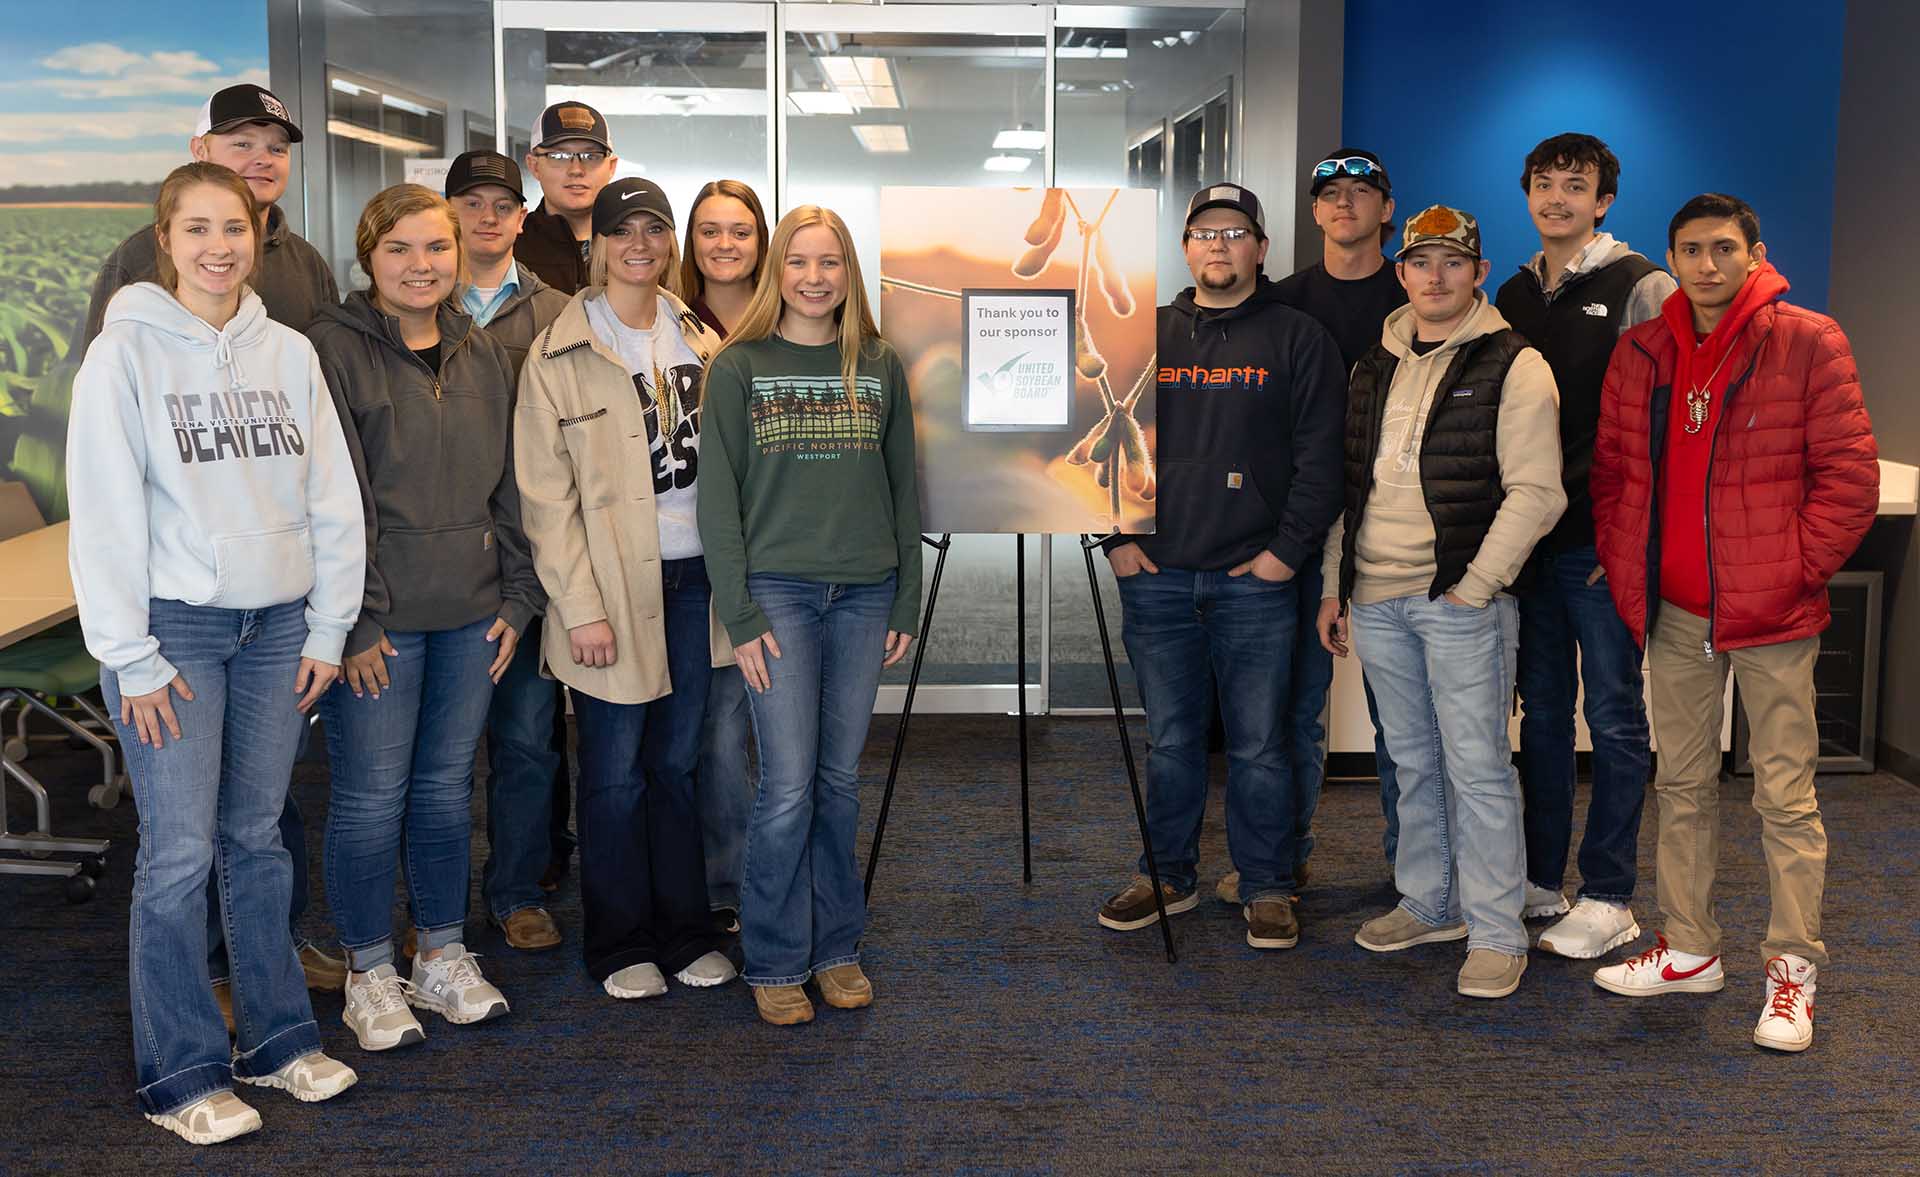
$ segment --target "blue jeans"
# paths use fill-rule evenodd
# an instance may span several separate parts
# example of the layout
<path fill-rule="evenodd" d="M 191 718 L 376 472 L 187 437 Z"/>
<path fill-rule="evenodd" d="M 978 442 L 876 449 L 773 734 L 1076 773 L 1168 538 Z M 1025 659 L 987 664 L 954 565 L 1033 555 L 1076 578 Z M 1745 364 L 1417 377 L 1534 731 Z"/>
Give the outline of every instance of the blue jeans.
<path fill-rule="evenodd" d="M 580 768 L 576 796 L 584 924 L 583 959 L 596 982 L 634 964 L 651 963 L 670 976 L 717 947 L 709 912 L 694 782 L 710 675 L 709 609 L 710 589 L 701 557 L 661 561 L 669 694 L 643 704 L 611 704 L 574 689 Z"/>
<path fill-rule="evenodd" d="M 280 839 L 290 856 L 292 881 L 289 908 L 289 929 L 297 949 L 305 946 L 307 940 L 299 933 L 298 924 L 308 902 L 308 864 L 304 820 L 289 789 L 277 826 Z M 208 902 L 207 932 L 209 946 L 208 967 L 214 984 L 225 983 L 230 971 L 224 936 L 224 919 L 217 901 Z M 304 716 L 298 732 L 295 756 L 296 763 L 304 750 L 309 729 Z"/>
<path fill-rule="evenodd" d="M 1512 760 L 1507 724 L 1514 691 L 1518 622 L 1516 601 L 1502 594 L 1481 610 L 1419 595 L 1352 607 L 1352 638 L 1374 689 L 1397 773 L 1400 832 L 1395 875 L 1403 909 L 1432 927 L 1466 919 L 1470 946 L 1525 956 L 1530 944 L 1522 926 L 1524 852 L 1519 784 Z"/>
<path fill-rule="evenodd" d="M 724 908 L 738 911 L 741 901 L 741 862 L 755 791 L 754 783 L 748 776 L 748 748 L 751 725 L 744 677 L 736 667 L 714 668 L 708 694 L 697 786 L 705 855 L 708 903 L 715 911 Z"/>
<path fill-rule="evenodd" d="M 1321 554 L 1317 550 L 1306 561 L 1293 580 L 1297 603 L 1288 722 L 1289 748 L 1295 794 L 1295 878 L 1306 864 L 1315 842 L 1310 828 L 1324 784 L 1327 747 L 1326 716 L 1327 698 L 1333 678 L 1333 657 L 1318 640 L 1317 622 L 1322 586 Z"/>
<path fill-rule="evenodd" d="M 1386 862 L 1391 866 L 1395 862 L 1399 833 L 1398 810 L 1398 790 L 1396 770 L 1381 722 L 1377 698 L 1362 668 L 1362 683 L 1370 721 L 1375 737 L 1376 770 L 1380 784 L 1380 797 L 1385 824 L 1382 837 L 1382 846 Z"/>
<path fill-rule="evenodd" d="M 546 899 L 538 883 L 551 857 L 551 818 L 555 776 L 563 758 L 552 742 L 554 720 L 559 711 L 561 685 L 540 675 L 541 619 L 535 619 L 520 640 L 514 658 L 493 692 L 485 735 L 489 770 L 487 789 L 489 856 L 482 872 L 482 894 L 493 920 L 502 922 L 519 910 L 542 906 Z"/>
<path fill-rule="evenodd" d="M 1598 566 L 1594 547 L 1590 546 L 1561 553 L 1537 555 L 1529 587 L 1519 598 L 1520 635 L 1518 685 L 1524 709 L 1521 724 L 1521 777 L 1524 796 L 1528 879 L 1552 891 L 1561 888 L 1571 842 L 1575 778 L 1575 709 L 1577 687 L 1585 685 L 1584 708 L 1593 746 L 1593 789 L 1580 851 L 1581 896 L 1625 904 L 1635 889 L 1637 845 L 1651 761 L 1639 648 L 1617 611 L 1604 578 L 1589 586 L 1586 578 Z"/>
<path fill-rule="evenodd" d="M 815 972 L 858 961 L 866 914 L 863 884 L 855 858 L 859 803 L 857 776 L 881 673 L 897 577 L 891 573 L 877 584 L 832 584 L 770 574 L 748 576 L 749 595 L 767 616 L 782 657 L 767 659 L 770 689 L 747 692 L 760 761 L 760 777 L 749 823 L 743 867 L 741 919 L 746 981 L 755 986 L 800 985 Z"/>
<path fill-rule="evenodd" d="M 1164 568 L 1117 579 L 1123 617 L 1123 641 L 1144 702 L 1149 734 L 1146 805 L 1149 837 L 1162 881 L 1185 893 L 1196 886 L 1199 840 L 1208 789 L 1206 743 L 1212 685 L 1217 684 L 1228 757 L 1226 820 L 1230 857 L 1240 873 L 1240 901 L 1295 894 L 1297 800 L 1289 739 L 1300 592 L 1297 582 L 1269 583 L 1253 576 L 1229 577 L 1225 571 L 1192 571 Z M 1144 853 L 1138 870 L 1147 871 Z"/>
<path fill-rule="evenodd" d="M 149 630 L 194 694 L 192 701 L 171 697 L 183 738 L 153 748 L 142 744 L 131 725 L 117 724 L 136 802 L 139 836 L 129 923 L 129 976 L 138 1100 L 147 1114 L 167 1114 L 232 1086 L 232 1075 L 263 1076 L 322 1046 L 286 920 L 293 867 L 278 830 L 303 719 L 293 689 L 307 632 L 302 601 L 260 610 L 225 610 L 156 599 L 150 603 Z M 230 965 L 237 1040 L 231 1047 L 209 984 L 207 929 L 210 873 L 216 885 Z M 116 675 L 103 668 L 101 680 L 108 715 L 118 717 L 122 701 Z"/>
<path fill-rule="evenodd" d="M 322 704 L 332 770 L 332 790 L 325 836 L 326 885 L 329 901 L 352 971 L 365 972 L 392 962 L 393 869 L 404 844 L 404 876 L 421 954 L 462 941 L 469 887 L 471 806 L 475 760 L 494 686 L 487 673 L 499 647 L 484 638 L 494 619 L 488 618 L 446 631 L 387 633 L 396 654 L 385 659 L 390 685 L 376 698 L 369 692 L 357 699 L 343 681 L 329 690 Z"/>

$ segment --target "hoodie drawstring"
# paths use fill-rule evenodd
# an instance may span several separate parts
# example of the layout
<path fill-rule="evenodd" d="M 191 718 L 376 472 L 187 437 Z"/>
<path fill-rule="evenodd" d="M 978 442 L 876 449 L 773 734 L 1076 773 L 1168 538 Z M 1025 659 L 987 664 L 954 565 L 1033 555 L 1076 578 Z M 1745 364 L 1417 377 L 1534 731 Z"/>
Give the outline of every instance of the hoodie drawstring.
<path fill-rule="evenodd" d="M 244 377 L 233 349 L 231 337 L 225 330 L 216 332 L 215 338 L 214 361 L 217 368 L 226 368 L 229 374 L 229 389 L 240 390 L 245 386 Z"/>

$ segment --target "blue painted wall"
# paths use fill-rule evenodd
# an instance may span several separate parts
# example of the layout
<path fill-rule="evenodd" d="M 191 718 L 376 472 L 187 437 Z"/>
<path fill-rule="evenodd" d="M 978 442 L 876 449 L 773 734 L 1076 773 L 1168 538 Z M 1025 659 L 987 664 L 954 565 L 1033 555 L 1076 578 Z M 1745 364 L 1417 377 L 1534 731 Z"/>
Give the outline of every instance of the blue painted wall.
<path fill-rule="evenodd" d="M 1663 265 L 1667 221 L 1687 198 L 1704 191 L 1732 192 L 1756 206 L 1771 257 L 1794 286 L 1789 300 L 1821 310 L 1827 305 L 1844 27 L 1843 4 L 1752 0 L 1735 8 L 1639 0 L 1576 7 L 1504 0 L 1443 6 L 1400 0 L 1347 0 L 1343 121 L 1346 142 L 1379 152 L 1393 179 L 1400 221 L 1431 203 L 1453 203 L 1480 218 L 1491 291 L 1539 248 L 1518 180 L 1527 150 L 1550 134 L 1578 130 L 1602 137 L 1622 161 L 1620 196 L 1603 227 Z M 1870 161 L 1853 173 L 1870 184 L 1874 173 Z"/>

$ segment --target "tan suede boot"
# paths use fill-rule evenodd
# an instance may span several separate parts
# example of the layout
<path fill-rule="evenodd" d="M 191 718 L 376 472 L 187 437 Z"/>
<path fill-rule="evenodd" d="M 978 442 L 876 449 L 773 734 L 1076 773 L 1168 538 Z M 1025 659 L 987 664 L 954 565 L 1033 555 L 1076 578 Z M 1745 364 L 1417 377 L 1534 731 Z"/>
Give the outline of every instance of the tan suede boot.
<path fill-rule="evenodd" d="M 815 975 L 822 995 L 828 1005 L 840 1009 L 855 1009 L 870 1005 L 873 999 L 872 985 L 856 962 L 823 970 Z"/>
<path fill-rule="evenodd" d="M 774 1025 L 794 1025 L 809 1022 L 814 1019 L 814 1007 L 800 985 L 783 986 L 756 986 L 752 987 L 759 1014 L 764 1021 Z"/>

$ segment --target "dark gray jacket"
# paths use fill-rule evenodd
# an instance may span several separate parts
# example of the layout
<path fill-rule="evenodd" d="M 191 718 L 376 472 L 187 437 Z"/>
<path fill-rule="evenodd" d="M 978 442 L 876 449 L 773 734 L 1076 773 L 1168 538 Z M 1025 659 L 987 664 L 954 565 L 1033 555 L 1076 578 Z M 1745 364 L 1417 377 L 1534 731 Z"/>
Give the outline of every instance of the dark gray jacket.
<path fill-rule="evenodd" d="M 515 262 L 517 291 L 482 329 L 506 348 L 516 378 L 523 366 L 534 339 L 551 324 L 569 302 L 569 296 L 548 285 L 525 264 Z"/>
<path fill-rule="evenodd" d="M 514 374 L 505 348 L 449 304 L 440 307 L 441 363 L 437 374 L 405 345 L 398 321 L 379 310 L 365 291 L 355 291 L 340 306 L 326 308 L 308 331 L 335 401 L 358 478 L 366 516 L 368 560 L 363 608 L 345 649 L 349 656 L 365 651 L 386 631 L 441 631 L 497 616 L 521 633 L 547 606 L 521 525 L 511 441 Z"/>
<path fill-rule="evenodd" d="M 289 229 L 278 205 L 269 208 L 261 269 L 247 283 L 260 296 L 269 318 L 303 333 L 323 309 L 337 304 L 340 297 L 333 275 L 317 249 Z M 122 288 L 137 282 L 158 282 L 157 239 L 152 224 L 127 237 L 104 261 L 92 287 L 81 351 L 101 332 L 108 302 Z"/>

